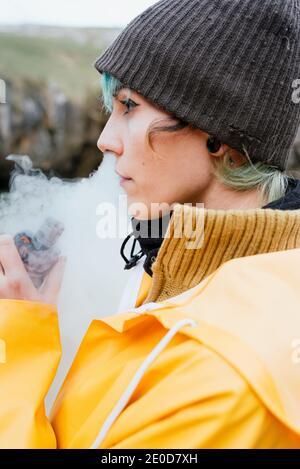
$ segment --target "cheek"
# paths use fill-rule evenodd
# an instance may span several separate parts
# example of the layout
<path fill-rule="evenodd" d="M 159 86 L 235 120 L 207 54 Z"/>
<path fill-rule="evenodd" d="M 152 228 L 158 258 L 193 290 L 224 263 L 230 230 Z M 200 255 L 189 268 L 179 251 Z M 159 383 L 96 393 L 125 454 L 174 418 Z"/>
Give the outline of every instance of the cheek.
<path fill-rule="evenodd" d="M 145 130 L 142 128 L 132 126 L 132 128 L 128 128 L 127 140 L 128 144 L 126 147 L 126 157 L 127 161 L 130 166 L 131 170 L 135 176 L 135 179 L 138 180 L 143 173 L 151 166 L 151 160 L 147 146 L 146 141 Z"/>
<path fill-rule="evenodd" d="M 130 166 L 130 173 L 138 185 L 143 184 L 148 185 L 157 175 L 158 169 L 155 163 L 155 157 L 151 151 L 148 147 L 145 141 L 139 137 L 131 139 L 133 143 L 128 153 L 128 162 Z"/>
<path fill-rule="evenodd" d="M 199 139 L 172 135 L 168 134 L 160 134 L 151 142 L 155 151 L 154 153 L 146 142 L 146 131 L 147 127 L 136 121 L 130 130 L 130 142 L 133 142 L 130 151 L 130 167 L 135 180 L 131 187 L 128 187 L 127 194 L 130 201 L 140 201 L 149 204 L 149 202 L 165 202 L 171 204 L 175 202 L 189 202 L 189 199 L 193 199 L 195 194 L 205 188 L 210 179 L 211 168 L 209 156 L 207 156 L 202 143 Z"/>
<path fill-rule="evenodd" d="M 192 142 L 184 147 L 180 145 L 173 153 L 171 164 L 169 168 L 169 173 L 178 175 L 182 181 L 188 182 L 192 185 L 196 184 L 200 184 L 210 178 L 211 168 L 211 164 L 210 157 L 202 146 L 202 145 L 197 142 Z"/>
<path fill-rule="evenodd" d="M 177 151 L 161 160 L 160 162 L 153 166 L 153 173 L 149 175 L 147 187 L 151 188 L 153 194 L 156 200 L 158 199 L 163 202 L 172 203 L 176 202 L 181 203 L 193 201 L 211 182 L 211 171 L 210 160 L 206 157 L 205 152 L 194 152 L 178 153 Z"/>

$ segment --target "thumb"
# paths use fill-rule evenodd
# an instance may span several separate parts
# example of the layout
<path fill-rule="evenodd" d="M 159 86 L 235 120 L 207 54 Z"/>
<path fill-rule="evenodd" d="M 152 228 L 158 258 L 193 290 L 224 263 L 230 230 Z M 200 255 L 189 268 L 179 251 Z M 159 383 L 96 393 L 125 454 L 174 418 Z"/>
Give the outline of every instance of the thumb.
<path fill-rule="evenodd" d="M 52 304 L 57 304 L 58 298 L 62 283 L 66 264 L 67 257 L 61 256 L 51 270 L 48 275 L 40 290 L 40 293 L 44 302 Z"/>

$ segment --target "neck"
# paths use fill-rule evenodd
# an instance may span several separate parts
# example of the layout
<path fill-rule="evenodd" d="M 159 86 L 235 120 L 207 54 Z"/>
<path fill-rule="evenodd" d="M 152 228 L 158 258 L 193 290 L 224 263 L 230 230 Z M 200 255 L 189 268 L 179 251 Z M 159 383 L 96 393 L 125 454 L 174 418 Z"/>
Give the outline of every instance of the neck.
<path fill-rule="evenodd" d="M 227 187 L 215 178 L 209 182 L 209 184 L 207 188 L 199 194 L 197 196 L 197 201 L 204 204 L 203 205 L 206 209 L 223 210 L 227 210 L 231 209 L 242 210 L 260 208 L 266 204 L 268 200 L 264 200 L 260 190 L 256 189 L 244 191 L 233 190 L 233 189 Z"/>

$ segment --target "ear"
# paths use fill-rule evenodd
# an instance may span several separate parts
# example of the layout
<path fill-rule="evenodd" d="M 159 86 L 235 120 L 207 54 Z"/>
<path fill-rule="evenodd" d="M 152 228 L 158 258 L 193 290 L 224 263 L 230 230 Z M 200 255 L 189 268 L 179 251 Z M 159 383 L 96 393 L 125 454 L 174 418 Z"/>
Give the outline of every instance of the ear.
<path fill-rule="evenodd" d="M 230 166 L 233 168 L 241 166 L 247 162 L 247 158 L 238 151 L 232 148 L 226 144 L 222 143 L 222 144 L 218 151 L 214 153 L 210 153 L 210 156 L 213 157 L 219 158 L 223 158 L 228 151 L 230 156 L 230 162 L 231 160 Z"/>

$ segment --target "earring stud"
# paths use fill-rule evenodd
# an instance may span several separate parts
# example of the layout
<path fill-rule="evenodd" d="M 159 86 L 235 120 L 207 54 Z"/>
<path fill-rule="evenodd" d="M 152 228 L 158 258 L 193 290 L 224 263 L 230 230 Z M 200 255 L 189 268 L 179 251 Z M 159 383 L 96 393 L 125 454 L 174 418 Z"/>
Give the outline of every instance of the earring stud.
<path fill-rule="evenodd" d="M 219 150 L 222 144 L 221 144 L 220 140 L 215 137 L 212 136 L 208 138 L 207 143 L 207 147 L 209 152 L 212 153 L 217 153 Z"/>

